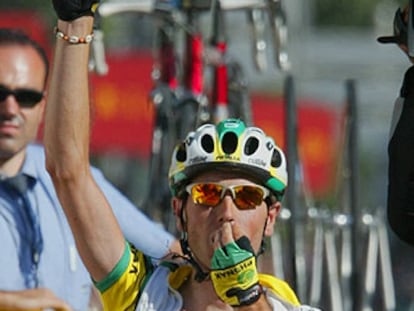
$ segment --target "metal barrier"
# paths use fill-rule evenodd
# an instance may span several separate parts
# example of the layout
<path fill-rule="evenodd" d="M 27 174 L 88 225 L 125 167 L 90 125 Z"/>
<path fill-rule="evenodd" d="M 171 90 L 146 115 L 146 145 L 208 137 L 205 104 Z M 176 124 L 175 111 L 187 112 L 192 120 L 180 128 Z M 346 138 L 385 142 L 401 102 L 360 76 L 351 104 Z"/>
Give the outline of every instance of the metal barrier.
<path fill-rule="evenodd" d="M 383 209 L 378 207 L 374 212 L 364 212 L 359 205 L 358 198 L 359 192 L 358 177 L 358 138 L 356 94 L 356 83 L 352 80 L 346 81 L 346 110 L 342 146 L 342 157 L 338 166 L 338 181 L 335 206 L 315 206 L 310 194 L 305 190 L 297 147 L 297 138 L 296 102 L 293 77 L 289 76 L 286 80 L 285 88 L 286 116 L 286 134 L 289 181 L 289 185 L 283 210 L 279 218 L 278 227 L 270 240 L 274 274 L 288 281 L 293 287 L 302 301 L 311 305 L 334 311 L 365 311 L 378 310 L 376 305 L 381 299 L 381 310 L 392 311 L 396 309 L 395 293 L 390 252 L 390 247 Z"/>

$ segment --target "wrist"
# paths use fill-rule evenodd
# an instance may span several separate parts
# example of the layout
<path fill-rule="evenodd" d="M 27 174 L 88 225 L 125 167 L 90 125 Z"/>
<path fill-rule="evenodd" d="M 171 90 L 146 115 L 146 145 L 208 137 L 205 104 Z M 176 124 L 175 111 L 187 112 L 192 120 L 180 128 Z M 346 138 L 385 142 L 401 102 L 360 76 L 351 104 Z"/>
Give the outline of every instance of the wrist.
<path fill-rule="evenodd" d="M 66 21 L 59 19 L 58 20 L 57 24 L 57 28 L 62 32 L 69 36 L 84 36 L 91 33 L 93 29 L 93 22 L 94 18 L 91 16 L 83 16 L 71 21 Z"/>
<path fill-rule="evenodd" d="M 90 43 L 93 39 L 94 35 L 93 30 L 93 18 L 87 16 L 83 16 L 72 21 L 68 21 L 58 20 L 57 25 L 54 30 L 55 35 L 58 40 L 66 41 L 66 43 L 74 45 L 81 44 L 86 44 Z"/>
<path fill-rule="evenodd" d="M 262 289 L 262 292 L 258 298 L 255 302 L 248 305 L 244 305 L 236 307 L 234 307 L 234 310 L 241 311 L 256 311 L 254 310 L 266 311 L 273 310 L 272 306 L 268 301 L 266 297 L 265 290 Z"/>

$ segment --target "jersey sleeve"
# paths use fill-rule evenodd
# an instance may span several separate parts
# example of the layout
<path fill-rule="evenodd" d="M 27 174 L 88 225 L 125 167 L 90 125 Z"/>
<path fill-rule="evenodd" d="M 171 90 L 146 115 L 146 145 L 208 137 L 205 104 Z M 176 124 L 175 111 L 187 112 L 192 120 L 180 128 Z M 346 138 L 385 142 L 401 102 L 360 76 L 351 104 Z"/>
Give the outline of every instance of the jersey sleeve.
<path fill-rule="evenodd" d="M 102 280 L 94 283 L 98 290 L 100 291 L 105 311 L 114 310 L 134 311 L 138 300 L 147 279 L 153 271 L 153 267 L 150 260 L 146 257 L 132 245 L 126 242 L 125 250 L 122 257 L 112 271 Z"/>

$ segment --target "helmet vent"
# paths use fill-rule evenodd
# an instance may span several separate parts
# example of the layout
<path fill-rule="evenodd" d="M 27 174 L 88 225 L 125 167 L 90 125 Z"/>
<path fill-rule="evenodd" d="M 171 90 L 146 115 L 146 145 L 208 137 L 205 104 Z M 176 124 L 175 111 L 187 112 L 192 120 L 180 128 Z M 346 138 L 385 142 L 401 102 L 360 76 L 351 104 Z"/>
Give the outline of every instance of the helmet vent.
<path fill-rule="evenodd" d="M 228 132 L 224 134 L 221 142 L 222 144 L 222 149 L 226 154 L 230 154 L 234 153 L 237 148 L 238 140 L 238 138 L 236 134 L 232 132 Z"/>
<path fill-rule="evenodd" d="M 208 153 L 212 153 L 214 150 L 214 142 L 213 138 L 209 135 L 204 135 L 201 139 L 201 145 L 204 150 Z"/>
<path fill-rule="evenodd" d="M 280 152 L 276 149 L 274 149 L 273 152 L 271 162 L 271 166 L 277 168 L 281 166 L 282 162 L 282 158 Z"/>
<path fill-rule="evenodd" d="M 186 161 L 187 155 L 186 148 L 184 143 L 181 143 L 178 147 L 176 154 L 176 160 L 180 162 L 182 162 Z"/>
<path fill-rule="evenodd" d="M 255 137 L 249 137 L 245 144 L 244 151 L 245 154 L 249 156 L 253 154 L 258 149 L 259 143 L 258 139 Z"/>

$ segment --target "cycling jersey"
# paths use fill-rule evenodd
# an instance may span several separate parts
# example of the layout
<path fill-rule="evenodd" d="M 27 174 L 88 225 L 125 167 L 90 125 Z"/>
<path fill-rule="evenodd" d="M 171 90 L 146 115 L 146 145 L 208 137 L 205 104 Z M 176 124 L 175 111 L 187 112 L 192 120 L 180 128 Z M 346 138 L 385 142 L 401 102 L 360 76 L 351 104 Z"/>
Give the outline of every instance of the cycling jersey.
<path fill-rule="evenodd" d="M 153 265 L 151 260 L 145 256 L 131 245 L 126 243 L 124 254 L 116 266 L 106 278 L 99 282 L 95 283 L 101 293 L 105 310 L 146 311 L 183 311 L 183 299 L 179 291 L 180 288 L 192 273 L 193 267 L 188 262 L 180 257 L 172 255 L 157 266 Z M 270 275 L 263 274 L 259 274 L 259 282 L 263 286 L 269 303 L 273 306 L 273 310 L 318 310 L 305 306 L 301 306 L 295 294 L 287 283 Z"/>

